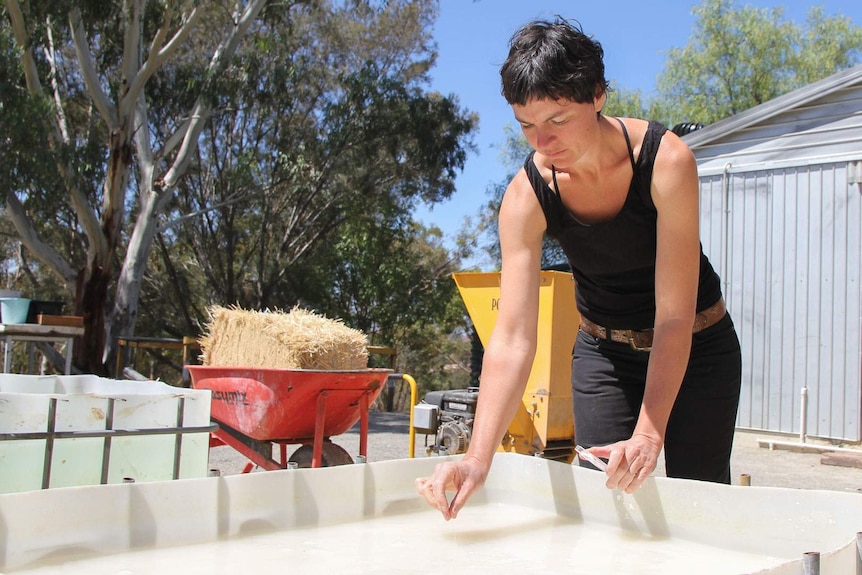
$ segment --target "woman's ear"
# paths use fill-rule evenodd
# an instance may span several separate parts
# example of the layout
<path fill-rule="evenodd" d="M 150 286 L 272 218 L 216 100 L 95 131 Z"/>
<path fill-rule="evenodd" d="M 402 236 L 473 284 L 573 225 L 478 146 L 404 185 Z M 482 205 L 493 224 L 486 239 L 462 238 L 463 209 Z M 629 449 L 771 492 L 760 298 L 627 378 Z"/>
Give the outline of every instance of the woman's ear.
<path fill-rule="evenodd" d="M 607 99 L 607 90 L 601 90 L 594 99 L 594 107 L 597 114 L 601 114 L 603 108 L 606 103 Z"/>

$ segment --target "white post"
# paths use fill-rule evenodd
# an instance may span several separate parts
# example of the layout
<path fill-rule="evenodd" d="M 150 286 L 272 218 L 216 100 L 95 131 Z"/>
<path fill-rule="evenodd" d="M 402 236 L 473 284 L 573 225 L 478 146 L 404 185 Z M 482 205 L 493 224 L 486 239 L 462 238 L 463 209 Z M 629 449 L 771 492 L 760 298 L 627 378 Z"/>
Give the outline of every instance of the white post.
<path fill-rule="evenodd" d="M 803 554 L 803 575 L 820 575 L 821 572 L 820 567 L 820 552 L 807 552 Z"/>
<path fill-rule="evenodd" d="M 857 559 L 856 568 L 856 575 L 862 575 L 862 532 L 858 532 L 856 535 Z"/>

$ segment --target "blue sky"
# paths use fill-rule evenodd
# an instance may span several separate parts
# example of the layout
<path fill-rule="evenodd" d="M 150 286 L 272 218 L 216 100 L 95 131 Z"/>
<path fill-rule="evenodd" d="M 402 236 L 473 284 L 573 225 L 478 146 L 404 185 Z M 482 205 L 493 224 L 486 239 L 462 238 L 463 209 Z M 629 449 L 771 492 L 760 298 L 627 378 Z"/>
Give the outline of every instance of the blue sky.
<path fill-rule="evenodd" d="M 701 2 L 693 0 L 665 0 L 661 3 L 642 0 L 607 0 L 603 1 L 561 0 L 440 0 L 440 14 L 434 30 L 438 51 L 437 65 L 431 72 L 433 90 L 457 96 L 461 106 L 480 115 L 479 130 L 475 137 L 477 151 L 468 157 L 466 167 L 456 180 L 457 190 L 452 199 L 429 210 L 423 207 L 416 214 L 417 219 L 428 225 L 435 225 L 443 231 L 448 243 L 453 240 L 465 217 L 475 216 L 488 198 L 486 191 L 489 185 L 505 178 L 505 168 L 498 160 L 498 148 L 504 141 L 504 126 L 513 123 L 511 110 L 500 95 L 498 69 L 506 55 L 508 39 L 519 26 L 535 18 L 552 18 L 557 14 L 580 21 L 584 30 L 601 42 L 605 52 L 606 75 L 613 86 L 640 91 L 646 96 L 651 95 L 669 49 L 684 46 L 692 32 L 694 21 L 691 9 Z M 769 0 L 734 0 L 737 8 L 747 5 L 763 8 L 784 8 L 784 18 L 802 24 L 810 6 L 822 6 L 828 16 L 845 15 L 857 26 L 862 26 L 862 0 L 823 0 L 812 2 Z M 490 270 L 488 262 L 477 260 L 475 264 Z"/>

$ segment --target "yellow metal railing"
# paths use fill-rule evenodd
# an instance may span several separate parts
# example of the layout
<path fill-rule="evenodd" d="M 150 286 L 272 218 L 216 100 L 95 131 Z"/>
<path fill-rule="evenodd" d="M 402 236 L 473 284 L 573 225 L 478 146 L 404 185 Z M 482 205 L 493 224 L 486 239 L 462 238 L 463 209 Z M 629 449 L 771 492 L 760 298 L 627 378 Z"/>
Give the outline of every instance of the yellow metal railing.
<path fill-rule="evenodd" d="M 414 419 L 413 407 L 418 403 L 418 393 L 417 384 L 415 380 L 411 375 L 402 373 L 394 373 L 389 376 L 390 379 L 400 379 L 408 384 L 410 388 L 409 427 L 409 441 L 408 445 L 409 453 L 408 458 L 415 458 L 415 439 L 416 433 L 414 427 Z M 381 346 L 368 346 L 368 352 L 373 354 L 389 356 L 389 367 L 395 371 L 397 364 L 397 348 Z"/>
<path fill-rule="evenodd" d="M 414 378 L 407 374 L 401 374 L 402 380 L 407 382 L 411 389 L 411 397 L 409 413 L 409 442 L 408 446 L 409 452 L 409 458 L 414 458 L 415 450 L 415 436 L 416 434 L 414 426 L 414 411 L 413 407 L 416 405 L 418 398 L 417 384 Z"/>

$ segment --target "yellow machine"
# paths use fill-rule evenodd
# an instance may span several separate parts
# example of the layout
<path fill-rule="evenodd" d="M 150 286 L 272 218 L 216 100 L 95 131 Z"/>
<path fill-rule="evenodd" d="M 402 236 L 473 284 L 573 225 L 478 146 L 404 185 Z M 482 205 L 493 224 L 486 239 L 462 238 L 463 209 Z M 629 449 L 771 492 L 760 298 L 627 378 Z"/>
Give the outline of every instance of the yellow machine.
<path fill-rule="evenodd" d="M 574 457 L 574 422 L 571 386 L 571 355 L 580 318 L 575 305 L 574 290 L 575 283 L 571 273 L 552 271 L 541 271 L 537 352 L 522 400 L 522 405 L 511 422 L 499 450 L 539 456 L 570 463 Z M 487 345 L 497 317 L 500 295 L 500 273 L 467 273 L 453 274 L 455 281 L 483 345 Z"/>

